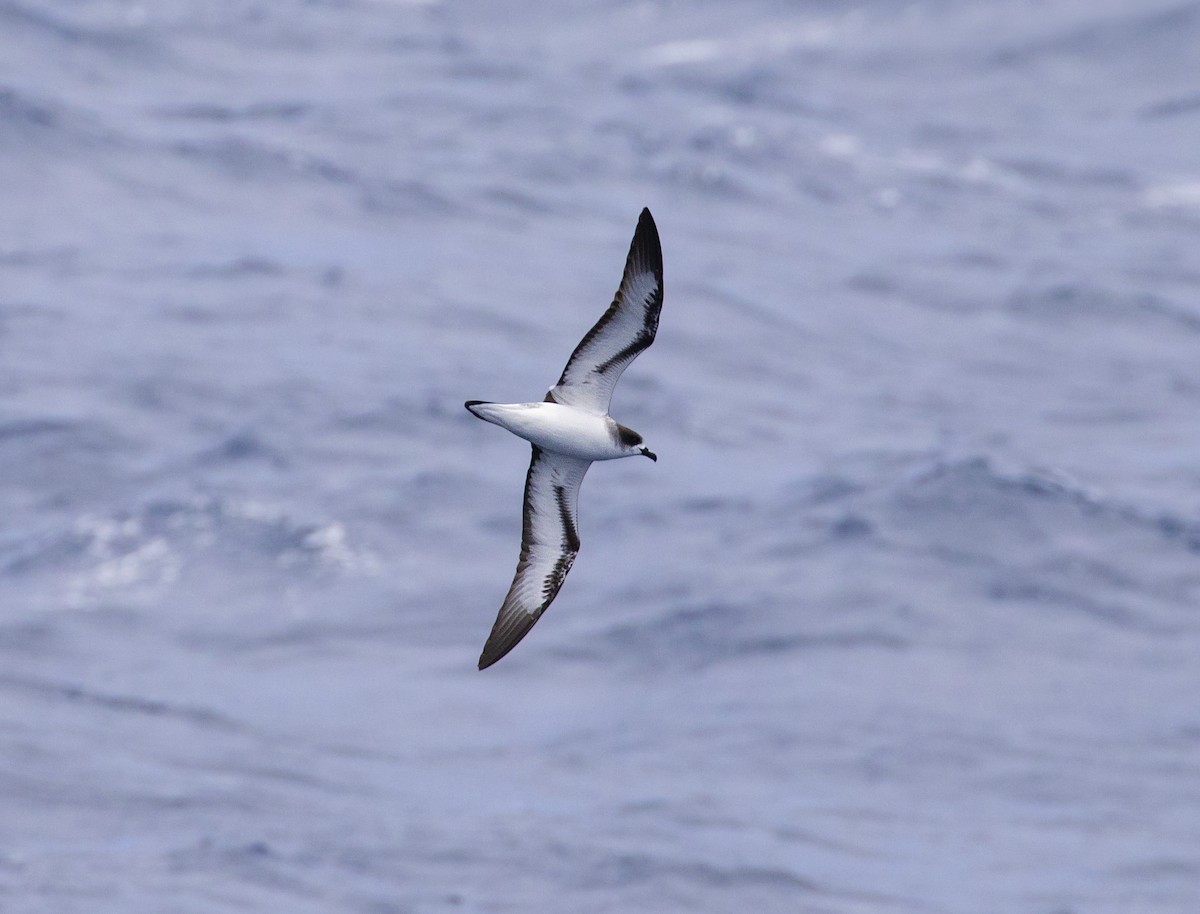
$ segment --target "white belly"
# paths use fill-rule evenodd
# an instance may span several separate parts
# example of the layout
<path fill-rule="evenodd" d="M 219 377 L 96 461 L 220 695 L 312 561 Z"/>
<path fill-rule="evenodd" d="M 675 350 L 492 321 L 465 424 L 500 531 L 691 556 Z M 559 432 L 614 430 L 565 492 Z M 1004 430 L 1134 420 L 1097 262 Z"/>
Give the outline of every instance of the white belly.
<path fill-rule="evenodd" d="M 547 402 L 519 404 L 480 404 L 472 406 L 472 412 L 488 421 L 501 426 L 545 450 L 588 460 L 604 460 L 627 456 L 630 452 L 622 448 L 615 433 L 615 423 L 607 416 L 599 416 L 565 405 Z"/>

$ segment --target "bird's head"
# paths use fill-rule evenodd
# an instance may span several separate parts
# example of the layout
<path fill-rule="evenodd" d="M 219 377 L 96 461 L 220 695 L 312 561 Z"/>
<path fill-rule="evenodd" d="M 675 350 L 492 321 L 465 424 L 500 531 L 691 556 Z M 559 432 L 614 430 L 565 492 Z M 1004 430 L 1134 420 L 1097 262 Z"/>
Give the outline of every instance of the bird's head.
<path fill-rule="evenodd" d="M 628 455 L 638 455 L 645 456 L 656 462 L 658 457 L 645 444 L 642 436 L 637 432 L 617 423 L 616 427 L 620 443 Z"/>

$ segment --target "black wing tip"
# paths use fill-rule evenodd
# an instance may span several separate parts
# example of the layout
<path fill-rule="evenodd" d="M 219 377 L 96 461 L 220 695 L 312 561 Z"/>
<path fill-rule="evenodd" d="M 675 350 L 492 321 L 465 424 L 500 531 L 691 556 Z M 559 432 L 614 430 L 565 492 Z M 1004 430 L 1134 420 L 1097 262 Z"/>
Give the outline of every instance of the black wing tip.
<path fill-rule="evenodd" d="M 481 655 L 478 662 L 478 669 L 482 671 L 493 665 L 504 656 L 508 651 L 499 652 L 495 651 L 489 653 L 486 649 Z"/>
<path fill-rule="evenodd" d="M 464 402 L 464 407 L 474 415 L 473 407 L 480 405 L 487 405 L 490 401 L 473 400 L 469 400 Z"/>
<path fill-rule="evenodd" d="M 486 669 L 495 663 L 495 662 L 501 658 L 498 656 L 489 658 L 486 653 L 480 655 L 478 663 L 478 670 L 482 671 L 482 670 Z"/>
<path fill-rule="evenodd" d="M 521 627 L 514 631 L 507 631 L 502 633 L 494 632 L 488 639 L 478 661 L 478 669 L 483 670 L 491 666 L 500 660 L 513 650 L 532 628 L 536 619 Z"/>
<path fill-rule="evenodd" d="M 656 224 L 648 207 L 644 207 L 641 212 L 631 245 L 630 253 L 631 257 L 636 256 L 641 267 L 651 271 L 661 280 L 663 269 L 661 244 Z"/>

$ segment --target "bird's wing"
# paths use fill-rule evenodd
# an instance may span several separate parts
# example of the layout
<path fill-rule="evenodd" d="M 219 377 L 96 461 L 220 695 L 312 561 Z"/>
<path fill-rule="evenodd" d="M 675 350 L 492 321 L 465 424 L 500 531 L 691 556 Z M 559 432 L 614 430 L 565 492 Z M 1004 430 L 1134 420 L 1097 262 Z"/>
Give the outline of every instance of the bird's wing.
<path fill-rule="evenodd" d="M 545 400 L 573 406 L 600 415 L 607 414 L 614 387 L 625 369 L 639 353 L 651 345 L 655 337 L 663 298 L 663 270 L 661 246 L 656 226 L 648 209 L 643 209 L 629 250 L 622 281 L 611 305 L 576 347 L 566 365 L 558 382 L 547 394 Z"/>
<path fill-rule="evenodd" d="M 577 555 L 580 544 L 577 529 L 577 508 L 579 487 L 591 461 L 545 451 L 534 444 L 525 486 L 522 541 L 520 556 L 514 578 L 479 660 L 479 668 L 484 669 L 503 657 L 525 636 L 556 596 Z"/>

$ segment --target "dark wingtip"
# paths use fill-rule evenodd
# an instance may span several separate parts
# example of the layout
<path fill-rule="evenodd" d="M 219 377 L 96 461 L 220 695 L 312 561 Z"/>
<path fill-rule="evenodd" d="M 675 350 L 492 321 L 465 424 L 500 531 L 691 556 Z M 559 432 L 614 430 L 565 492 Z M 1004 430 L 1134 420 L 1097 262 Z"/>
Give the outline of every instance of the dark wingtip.
<path fill-rule="evenodd" d="M 645 232 L 652 234 L 655 240 L 658 238 L 657 227 L 653 216 L 648 208 L 643 208 L 639 217 L 637 229 L 638 233 Z"/>
<path fill-rule="evenodd" d="M 630 255 L 636 254 L 641 266 L 651 271 L 661 280 L 663 270 L 661 244 L 656 224 L 648 208 L 644 208 L 641 212 L 636 230 L 631 244 Z"/>
<path fill-rule="evenodd" d="M 488 668 L 493 665 L 505 655 L 502 654 L 489 656 L 486 652 L 480 655 L 478 663 L 478 669 L 481 671 Z"/>
<path fill-rule="evenodd" d="M 511 652 L 532 628 L 537 619 L 535 618 L 527 624 L 519 626 L 516 630 L 498 631 L 494 630 L 484 647 L 478 662 L 478 669 L 482 670 L 491 666 Z M 498 619 L 496 628 L 501 627 Z"/>
<path fill-rule="evenodd" d="M 489 401 L 469 400 L 464 403 L 465 408 L 470 411 L 471 411 L 474 416 L 475 414 L 472 407 L 485 404 Z"/>

